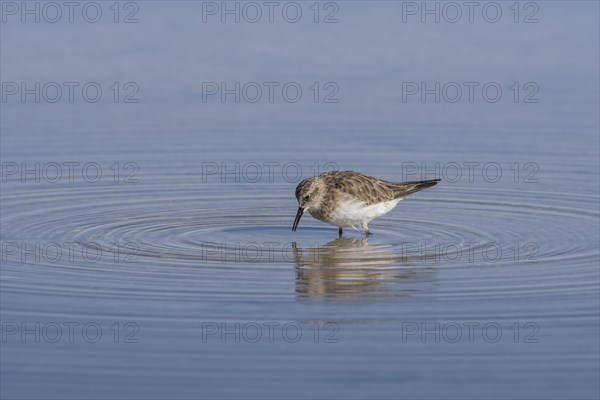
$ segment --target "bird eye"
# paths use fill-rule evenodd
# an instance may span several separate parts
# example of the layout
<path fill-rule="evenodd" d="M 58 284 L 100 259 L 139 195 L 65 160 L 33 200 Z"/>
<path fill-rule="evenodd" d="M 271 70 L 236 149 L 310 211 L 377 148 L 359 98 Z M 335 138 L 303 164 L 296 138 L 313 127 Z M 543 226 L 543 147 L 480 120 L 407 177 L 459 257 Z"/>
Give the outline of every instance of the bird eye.
<path fill-rule="evenodd" d="M 307 195 L 303 197 L 304 202 L 305 201 L 308 201 L 309 199 L 309 195 Z"/>

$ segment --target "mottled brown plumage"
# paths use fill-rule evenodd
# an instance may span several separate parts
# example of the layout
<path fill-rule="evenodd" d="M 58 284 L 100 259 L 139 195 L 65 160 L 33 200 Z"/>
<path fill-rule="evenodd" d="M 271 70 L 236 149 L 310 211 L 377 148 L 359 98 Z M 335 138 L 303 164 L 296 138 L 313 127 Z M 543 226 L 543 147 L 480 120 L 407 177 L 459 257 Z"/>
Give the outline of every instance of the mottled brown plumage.
<path fill-rule="evenodd" d="M 368 233 L 368 222 L 373 219 L 388 212 L 395 207 L 396 203 L 404 197 L 437 184 L 439 179 L 434 180 L 402 182 L 401 183 L 384 181 L 355 171 L 333 171 L 303 180 L 296 188 L 296 197 L 299 204 L 299 209 L 292 229 L 295 230 L 304 211 L 308 210 L 313 217 L 319 220 L 339 226 L 341 235 L 342 227 L 348 226 L 353 227 L 360 226 Z"/>

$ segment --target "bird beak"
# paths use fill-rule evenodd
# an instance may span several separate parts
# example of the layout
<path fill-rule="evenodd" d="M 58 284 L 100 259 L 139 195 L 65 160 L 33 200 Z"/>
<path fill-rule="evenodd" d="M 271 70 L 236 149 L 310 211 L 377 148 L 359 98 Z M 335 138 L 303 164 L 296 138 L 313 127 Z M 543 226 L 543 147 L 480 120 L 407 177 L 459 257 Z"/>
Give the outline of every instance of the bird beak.
<path fill-rule="evenodd" d="M 297 213 L 292 227 L 292 231 L 296 231 L 298 225 L 301 218 L 303 214 L 304 210 L 302 207 L 299 207 Z"/>

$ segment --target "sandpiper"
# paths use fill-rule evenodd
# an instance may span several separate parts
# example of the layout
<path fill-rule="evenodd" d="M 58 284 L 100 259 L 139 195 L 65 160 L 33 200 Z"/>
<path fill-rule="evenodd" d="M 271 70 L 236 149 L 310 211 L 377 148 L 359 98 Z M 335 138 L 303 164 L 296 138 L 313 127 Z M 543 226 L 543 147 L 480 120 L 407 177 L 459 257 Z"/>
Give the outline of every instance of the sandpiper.
<path fill-rule="evenodd" d="M 404 197 L 432 186 L 438 183 L 440 179 L 396 183 L 382 180 L 354 171 L 333 171 L 303 180 L 297 187 L 295 193 L 299 206 L 293 225 L 292 232 L 296 230 L 303 213 L 307 211 L 316 219 L 339 227 L 339 236 L 342 236 L 342 228 L 347 227 L 355 229 L 363 229 L 368 236 L 369 232 L 368 223 L 372 220 L 385 214 L 392 210 Z"/>

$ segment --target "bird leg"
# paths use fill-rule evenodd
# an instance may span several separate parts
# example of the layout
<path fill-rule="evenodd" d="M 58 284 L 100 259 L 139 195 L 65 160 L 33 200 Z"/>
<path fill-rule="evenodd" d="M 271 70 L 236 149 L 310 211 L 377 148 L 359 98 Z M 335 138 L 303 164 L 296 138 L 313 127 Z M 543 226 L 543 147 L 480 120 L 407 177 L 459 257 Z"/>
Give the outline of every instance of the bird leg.
<path fill-rule="evenodd" d="M 343 233 L 342 227 L 339 227 L 338 233 L 340 238 L 341 236 L 342 238 L 342 231 Z"/>

